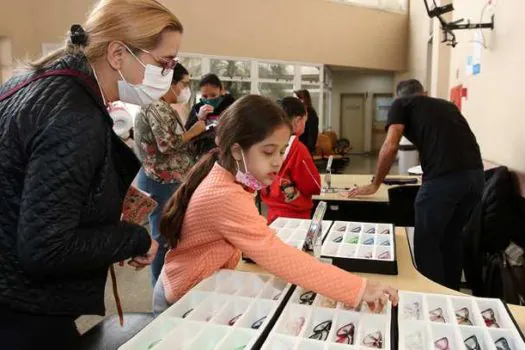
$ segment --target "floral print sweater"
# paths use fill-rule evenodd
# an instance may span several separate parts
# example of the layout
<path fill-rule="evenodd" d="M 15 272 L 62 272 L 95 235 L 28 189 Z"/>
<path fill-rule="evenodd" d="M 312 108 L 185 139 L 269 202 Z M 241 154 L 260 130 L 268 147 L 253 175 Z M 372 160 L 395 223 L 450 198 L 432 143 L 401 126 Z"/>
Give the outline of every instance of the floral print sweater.
<path fill-rule="evenodd" d="M 176 111 L 165 100 L 158 100 L 149 105 L 142 108 L 135 118 L 134 127 L 135 141 L 139 155 L 143 163 L 143 167 L 148 177 L 160 183 L 168 183 L 181 182 L 186 174 L 195 162 L 194 157 L 188 144 L 183 142 L 183 135 L 185 131 L 184 125 Z"/>

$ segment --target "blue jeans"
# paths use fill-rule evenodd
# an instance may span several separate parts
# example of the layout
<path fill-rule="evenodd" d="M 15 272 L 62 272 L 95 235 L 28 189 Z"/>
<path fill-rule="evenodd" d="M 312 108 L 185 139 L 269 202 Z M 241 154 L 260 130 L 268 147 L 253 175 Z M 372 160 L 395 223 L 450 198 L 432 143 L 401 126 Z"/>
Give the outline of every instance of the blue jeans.
<path fill-rule="evenodd" d="M 423 182 L 415 201 L 415 219 L 414 252 L 417 269 L 428 278 L 452 289 L 459 290 L 460 283 L 463 266 L 462 231 L 474 208 L 480 203 L 484 184 L 484 174 L 482 169 L 451 173 Z"/>
<path fill-rule="evenodd" d="M 159 244 L 159 248 L 156 256 L 151 266 L 152 274 L 152 285 L 154 286 L 159 276 L 163 266 L 165 256 L 168 250 L 168 241 L 159 233 L 159 228 L 163 207 L 180 185 L 180 183 L 172 183 L 166 184 L 160 183 L 148 177 L 142 168 L 141 168 L 138 175 L 137 182 L 139 188 L 144 191 L 150 194 L 151 196 L 158 204 L 156 208 L 149 216 L 150 231 L 152 236 Z"/>

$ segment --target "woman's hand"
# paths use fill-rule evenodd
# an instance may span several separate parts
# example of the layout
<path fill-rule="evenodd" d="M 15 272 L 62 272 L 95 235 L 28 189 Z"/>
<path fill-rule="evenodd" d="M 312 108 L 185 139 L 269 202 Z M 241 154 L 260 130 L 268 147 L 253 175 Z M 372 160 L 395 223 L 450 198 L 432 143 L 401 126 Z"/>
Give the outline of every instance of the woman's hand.
<path fill-rule="evenodd" d="M 158 249 L 158 243 L 155 239 L 151 239 L 151 244 L 150 248 L 146 254 L 142 256 L 138 256 L 131 259 L 128 263 L 130 266 L 135 267 L 136 270 L 140 270 L 149 265 L 151 265 L 157 253 Z"/>
<path fill-rule="evenodd" d="M 207 118 L 208 114 L 212 113 L 214 109 L 214 107 L 210 105 L 204 105 L 200 107 L 200 108 L 197 116 L 200 121 L 208 119 Z"/>
<path fill-rule="evenodd" d="M 366 302 L 370 310 L 377 313 L 381 312 L 389 299 L 393 305 L 396 306 L 399 299 L 397 290 L 391 286 L 383 285 L 380 283 L 368 280 L 362 300 L 362 303 Z"/>

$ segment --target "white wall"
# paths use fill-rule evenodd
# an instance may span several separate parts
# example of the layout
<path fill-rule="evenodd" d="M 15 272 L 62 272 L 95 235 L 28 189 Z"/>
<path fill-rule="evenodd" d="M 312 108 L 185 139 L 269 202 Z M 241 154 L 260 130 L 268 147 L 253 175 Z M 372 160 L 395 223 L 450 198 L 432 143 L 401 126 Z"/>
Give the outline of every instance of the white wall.
<path fill-rule="evenodd" d="M 348 93 L 368 93 L 368 97 L 366 101 L 365 112 L 365 133 L 364 137 L 365 145 L 365 151 L 371 151 L 372 145 L 372 138 L 373 108 L 373 94 L 382 93 L 393 93 L 394 79 L 393 73 L 349 71 L 334 71 L 332 101 L 332 129 L 339 134 L 340 132 L 340 114 L 341 94 Z"/>
<path fill-rule="evenodd" d="M 525 80 L 525 71 L 522 67 L 525 60 L 525 31 L 523 25 L 525 10 L 525 1 L 505 0 L 492 1 L 496 4 L 494 9 L 495 17 L 495 31 L 485 31 L 487 50 L 482 50 L 481 61 L 481 74 L 474 76 L 466 76 L 466 59 L 474 50 L 475 43 L 467 43 L 473 39 L 474 32 L 459 33 L 458 38 L 460 45 L 452 50 L 450 66 L 450 85 L 454 86 L 461 83 L 468 89 L 468 98 L 463 101 L 463 110 L 480 144 L 484 159 L 508 166 L 516 170 L 525 171 L 525 157 L 523 156 L 525 148 L 525 123 L 523 103 L 525 94 L 522 88 Z M 455 1 L 454 18 L 469 18 L 478 22 L 485 0 L 470 0 L 468 1 Z M 485 21 L 489 19 L 490 10 L 485 13 Z"/>

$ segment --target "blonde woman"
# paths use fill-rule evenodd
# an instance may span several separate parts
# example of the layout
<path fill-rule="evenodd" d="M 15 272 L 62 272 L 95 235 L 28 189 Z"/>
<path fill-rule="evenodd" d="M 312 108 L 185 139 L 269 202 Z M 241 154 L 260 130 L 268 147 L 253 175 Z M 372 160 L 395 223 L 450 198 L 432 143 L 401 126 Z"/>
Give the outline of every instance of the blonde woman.
<path fill-rule="evenodd" d="M 84 26 L 73 25 L 64 48 L 31 64 L 32 68 L 27 74 L 13 78 L 0 88 L 0 274 L 0 344 L 1 349 L 76 348 L 73 344 L 79 336 L 73 321 L 82 314 L 104 314 L 104 290 L 109 264 L 126 259 L 130 265 L 140 269 L 151 263 L 158 246 L 143 227 L 120 221 L 121 207 L 125 193 L 140 167 L 140 162 L 112 130 L 112 121 L 105 106 L 116 100 L 145 106 L 163 96 L 169 89 L 183 28 L 178 19 L 165 7 L 155 0 L 103 0 L 94 7 Z"/>

